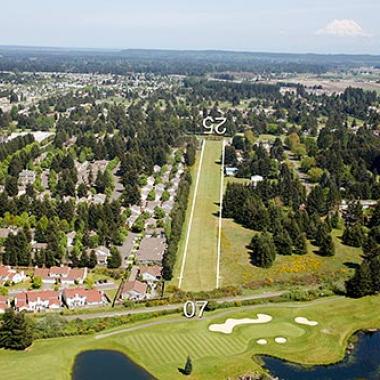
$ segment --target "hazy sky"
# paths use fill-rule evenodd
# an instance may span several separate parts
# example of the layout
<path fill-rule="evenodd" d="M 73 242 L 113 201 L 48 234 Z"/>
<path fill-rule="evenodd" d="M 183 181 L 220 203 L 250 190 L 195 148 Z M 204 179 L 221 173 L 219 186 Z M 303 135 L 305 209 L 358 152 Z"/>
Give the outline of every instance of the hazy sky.
<path fill-rule="evenodd" d="M 365 53 L 380 54 L 380 0 L 193 0 L 24 0 L 3 2 L 1 7 L 0 30 L 0 45 L 60 46 L 65 47 L 113 48 L 221 49 L 256 51 L 342 53 Z"/>

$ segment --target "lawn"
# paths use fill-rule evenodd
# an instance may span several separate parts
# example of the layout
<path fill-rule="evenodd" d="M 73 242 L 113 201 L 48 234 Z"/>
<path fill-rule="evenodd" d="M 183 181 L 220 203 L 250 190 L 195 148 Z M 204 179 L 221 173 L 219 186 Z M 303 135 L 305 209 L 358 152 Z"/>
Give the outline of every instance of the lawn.
<path fill-rule="evenodd" d="M 334 257 L 323 257 L 319 256 L 314 252 L 318 249 L 308 241 L 308 254 L 301 256 L 296 255 L 288 256 L 277 255 L 274 265 L 270 269 L 258 268 L 250 263 L 250 252 L 247 246 L 250 242 L 255 232 L 239 225 L 230 219 L 224 219 L 223 223 L 221 247 L 221 286 L 237 285 L 249 285 L 252 289 L 263 285 L 274 286 L 286 286 L 289 284 L 313 284 L 325 281 L 344 279 L 348 277 L 352 272 L 350 263 L 359 263 L 361 260 L 360 256 L 362 253 L 361 249 L 347 246 L 341 243 L 340 238 L 342 234 L 342 230 L 334 230 L 332 234 L 336 249 L 336 253 Z"/>
<path fill-rule="evenodd" d="M 219 198 L 220 194 L 220 160 L 222 149 L 222 140 L 207 140 L 206 138 L 205 143 L 204 153 L 195 205 L 194 212 L 189 239 L 186 259 L 184 268 L 183 279 L 181 288 L 190 291 L 211 290 L 215 288 L 216 282 L 217 249 L 218 227 Z M 199 163 L 199 156 L 197 160 L 193 173 L 193 182 L 188 205 L 186 220 L 179 248 L 173 284 L 177 285 L 184 253 L 187 230 L 189 227 L 189 220 L 193 201 L 194 191 Z"/>
<path fill-rule="evenodd" d="M 290 303 L 274 304 L 225 309 L 207 313 L 203 319 L 186 320 L 184 317 L 176 315 L 156 318 L 153 323 L 142 322 L 135 324 L 129 330 L 113 330 L 114 335 L 102 334 L 94 336 L 62 338 L 38 341 L 26 352 L 0 351 L 0 372 L 3 378 L 11 380 L 23 380 L 27 378 L 37 378 L 41 380 L 70 380 L 70 370 L 78 353 L 90 349 L 109 349 L 118 350 L 127 354 L 139 364 L 146 368 L 159 379 L 185 379 L 177 370 L 184 365 L 186 358 L 189 353 L 193 360 L 193 374 L 187 379 L 221 379 L 246 373 L 262 370 L 252 356 L 258 354 L 266 354 L 305 364 L 327 364 L 337 361 L 343 357 L 348 338 L 358 329 L 380 328 L 380 296 L 375 296 L 356 300 L 337 297 L 328 298 L 306 303 Z M 272 315 L 273 320 L 267 324 L 238 326 L 231 334 L 210 332 L 207 327 L 213 323 L 223 323 L 228 318 L 255 318 L 257 313 Z M 312 327 L 296 324 L 293 319 L 299 315 L 318 322 L 318 326 Z M 278 336 L 287 338 L 287 343 L 282 345 L 276 344 L 273 339 Z M 269 340 L 267 346 L 259 346 L 255 341 L 261 338 Z"/>

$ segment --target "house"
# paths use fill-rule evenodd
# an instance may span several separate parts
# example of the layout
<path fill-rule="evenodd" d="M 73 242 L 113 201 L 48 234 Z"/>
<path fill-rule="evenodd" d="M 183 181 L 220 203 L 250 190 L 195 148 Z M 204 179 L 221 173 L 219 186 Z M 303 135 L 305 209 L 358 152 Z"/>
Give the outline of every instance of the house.
<path fill-rule="evenodd" d="M 149 265 L 161 265 L 163 257 L 166 247 L 166 242 L 165 238 L 161 237 L 144 237 L 141 242 L 138 250 L 136 254 L 137 259 L 138 263 L 144 265 L 144 264 Z"/>
<path fill-rule="evenodd" d="M 55 291 L 51 290 L 42 290 L 38 291 L 30 291 L 26 292 L 26 296 L 27 304 L 26 310 L 35 312 L 50 309 L 58 309 L 61 305 L 61 301 L 59 293 Z"/>
<path fill-rule="evenodd" d="M 96 194 L 92 195 L 91 199 L 90 201 L 95 204 L 104 204 L 106 200 L 107 196 L 104 194 L 98 193 L 100 194 Z"/>
<path fill-rule="evenodd" d="M 235 176 L 238 171 L 238 168 L 234 167 L 227 167 L 226 166 L 225 171 L 226 176 Z"/>
<path fill-rule="evenodd" d="M 54 284 L 56 283 L 56 279 L 52 277 L 51 278 L 49 274 L 50 272 L 49 268 L 35 268 L 34 270 L 33 277 L 37 277 L 41 278 L 42 282 L 45 284 Z"/>
<path fill-rule="evenodd" d="M 62 296 L 63 300 L 69 308 L 77 307 L 92 306 L 99 306 L 104 304 L 107 302 L 102 292 L 95 289 L 91 289 L 89 290 L 81 288 L 75 288 L 73 289 L 64 289 Z"/>
<path fill-rule="evenodd" d="M 99 247 L 95 249 L 95 253 L 97 260 L 97 264 L 100 265 L 107 265 L 107 260 L 109 256 L 110 258 L 110 251 L 107 247 L 103 246 L 99 246 Z"/>
<path fill-rule="evenodd" d="M 251 176 L 251 182 L 254 187 L 256 187 L 258 183 L 263 181 L 265 179 L 262 176 L 258 175 L 253 175 L 255 176 Z"/>
<path fill-rule="evenodd" d="M 168 200 L 170 201 L 163 202 L 161 208 L 162 206 L 162 208 L 168 216 L 172 210 L 174 206 L 174 201 L 172 200 Z"/>
<path fill-rule="evenodd" d="M 59 266 L 61 267 L 56 266 L 52 266 L 49 270 L 49 277 L 59 280 L 62 278 L 63 278 L 67 277 L 70 271 L 70 268 L 66 266 Z"/>
<path fill-rule="evenodd" d="M 3 296 L 0 295 L 0 314 L 4 313 L 7 308 L 9 308 L 10 304 L 9 306 L 9 301 L 7 297 Z"/>
<path fill-rule="evenodd" d="M 143 281 L 152 284 L 161 280 L 162 278 L 162 269 L 164 269 L 160 266 L 154 265 L 156 266 L 141 266 L 140 269 L 140 276 Z"/>
<path fill-rule="evenodd" d="M 147 178 L 147 185 L 145 185 L 150 187 L 150 190 L 153 186 L 155 182 L 155 181 L 154 177 L 151 176 Z"/>
<path fill-rule="evenodd" d="M 67 276 L 66 277 L 62 277 L 60 281 L 62 285 L 66 285 L 83 284 L 88 274 L 88 270 L 85 266 L 85 268 L 70 268 L 70 270 Z"/>
<path fill-rule="evenodd" d="M 6 282 L 8 281 L 16 284 L 24 281 L 27 278 L 23 270 L 19 272 L 12 268 L 8 266 L 0 266 L 0 283 L 2 282 Z"/>
<path fill-rule="evenodd" d="M 50 268 L 35 268 L 34 273 L 34 277 L 41 277 L 43 284 L 54 284 L 59 282 L 63 285 L 67 285 L 82 284 L 87 276 L 88 272 L 88 268 L 72 268 L 65 266 L 60 267 L 54 266 Z"/>
<path fill-rule="evenodd" d="M 48 244 L 46 243 L 41 243 L 36 242 L 32 243 L 32 249 L 34 252 L 47 249 Z"/>
<path fill-rule="evenodd" d="M 32 184 L 35 182 L 36 176 L 35 172 L 31 170 L 22 170 L 19 175 L 18 181 L 19 185 L 24 186 L 29 185 L 27 184 Z"/>
<path fill-rule="evenodd" d="M 9 228 L 0 228 L 0 239 L 6 239 L 9 235 L 11 233 L 15 233 L 18 231 L 16 230 L 13 231 L 11 228 L 7 227 Z"/>
<path fill-rule="evenodd" d="M 26 292 L 21 292 L 16 295 L 14 299 L 14 305 L 16 310 L 19 311 L 28 310 L 27 299 L 27 297 Z"/>
<path fill-rule="evenodd" d="M 124 284 L 122 289 L 121 296 L 123 300 L 127 299 L 132 300 L 142 300 L 146 298 L 147 286 L 148 285 L 144 283 L 137 280 L 133 280 L 135 281 L 129 281 Z"/>
<path fill-rule="evenodd" d="M 147 203 L 146 201 L 145 211 L 151 213 L 149 214 L 154 215 L 154 211 L 156 207 L 160 207 L 160 202 L 156 201 L 148 201 Z"/>

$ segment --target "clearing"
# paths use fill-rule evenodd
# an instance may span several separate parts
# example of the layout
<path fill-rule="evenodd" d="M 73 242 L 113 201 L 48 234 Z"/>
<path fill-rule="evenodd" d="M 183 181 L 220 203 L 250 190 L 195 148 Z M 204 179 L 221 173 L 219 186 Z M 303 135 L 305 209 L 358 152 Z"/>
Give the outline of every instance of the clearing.
<path fill-rule="evenodd" d="M 353 265 L 361 262 L 362 249 L 344 245 L 341 241 L 342 230 L 333 230 L 332 235 L 336 251 L 335 257 L 322 257 L 314 252 L 318 249 L 307 241 L 308 251 L 306 255 L 277 256 L 274 265 L 270 268 L 259 268 L 250 263 L 250 251 L 247 247 L 256 232 L 241 226 L 230 219 L 224 219 L 223 224 L 221 244 L 221 287 L 245 285 L 251 288 L 257 288 L 263 286 L 285 286 L 289 284 L 312 285 L 318 283 L 346 279 L 353 273 Z"/>

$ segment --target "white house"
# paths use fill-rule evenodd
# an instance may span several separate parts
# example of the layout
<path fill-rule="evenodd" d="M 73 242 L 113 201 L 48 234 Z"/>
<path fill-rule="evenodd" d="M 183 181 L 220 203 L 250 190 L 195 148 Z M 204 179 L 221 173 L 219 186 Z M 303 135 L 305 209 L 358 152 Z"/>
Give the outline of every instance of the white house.
<path fill-rule="evenodd" d="M 95 249 L 95 253 L 97 260 L 97 264 L 100 265 L 107 265 L 108 256 L 109 258 L 110 256 L 110 251 L 107 247 L 103 246 L 99 246 L 99 247 Z"/>
<path fill-rule="evenodd" d="M 58 292 L 50 290 L 43 290 L 39 291 L 30 291 L 26 292 L 27 306 L 27 310 L 35 312 L 36 311 L 40 311 L 48 309 L 60 309 L 61 303 L 60 296 Z"/>
<path fill-rule="evenodd" d="M 234 167 L 227 167 L 226 166 L 225 171 L 226 176 L 235 176 L 238 171 L 238 168 Z"/>
<path fill-rule="evenodd" d="M 64 301 L 69 308 L 89 306 L 98 306 L 102 305 L 106 303 L 106 301 L 102 292 L 95 289 L 88 290 L 81 288 L 76 288 L 72 289 L 64 289 L 63 294 L 62 292 L 62 297 Z"/>
<path fill-rule="evenodd" d="M 263 181 L 265 179 L 261 176 L 259 175 L 255 175 L 251 176 L 251 182 L 254 187 L 256 187 L 258 183 Z"/>
<path fill-rule="evenodd" d="M 141 266 L 140 269 L 140 276 L 143 281 L 148 283 L 151 284 L 155 283 L 161 280 L 162 278 L 162 267 L 160 266 L 154 265 L 156 266 Z"/>
<path fill-rule="evenodd" d="M 24 271 L 17 272 L 16 270 L 8 266 L 0 266 L 0 283 L 10 281 L 8 282 L 12 282 L 16 284 L 24 281 L 26 278 Z"/>

